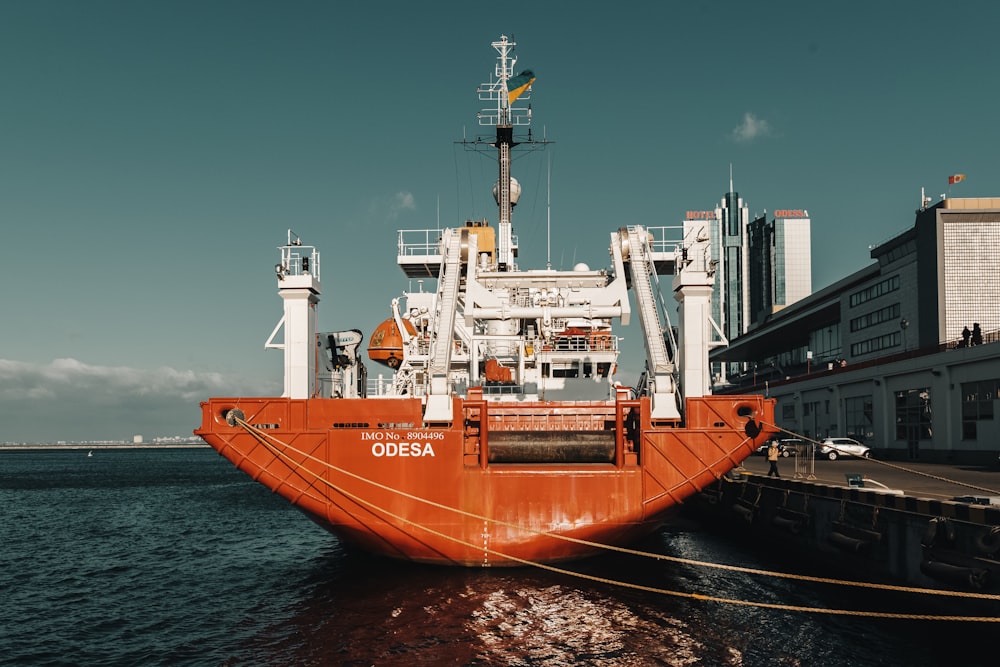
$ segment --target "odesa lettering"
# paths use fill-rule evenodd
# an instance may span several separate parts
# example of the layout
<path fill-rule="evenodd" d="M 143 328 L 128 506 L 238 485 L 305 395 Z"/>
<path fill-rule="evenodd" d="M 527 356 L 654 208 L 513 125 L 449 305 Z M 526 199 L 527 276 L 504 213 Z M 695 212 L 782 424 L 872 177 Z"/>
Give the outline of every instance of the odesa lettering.
<path fill-rule="evenodd" d="M 372 455 L 378 458 L 387 457 L 418 457 L 435 456 L 435 452 L 430 442 L 425 443 L 415 442 L 373 442 L 371 449 Z"/>

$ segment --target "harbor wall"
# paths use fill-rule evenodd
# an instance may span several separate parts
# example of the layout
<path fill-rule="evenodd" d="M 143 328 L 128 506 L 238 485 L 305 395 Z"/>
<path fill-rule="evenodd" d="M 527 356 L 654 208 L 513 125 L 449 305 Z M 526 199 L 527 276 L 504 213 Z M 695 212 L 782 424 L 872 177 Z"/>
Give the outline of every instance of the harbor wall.
<path fill-rule="evenodd" d="M 881 580 L 897 584 L 945 590 L 1000 592 L 1000 505 L 989 504 L 990 498 L 969 497 L 969 502 L 932 500 L 863 488 L 834 486 L 795 479 L 780 479 L 735 472 L 685 503 L 683 510 L 707 525 L 725 531 L 735 539 L 757 540 L 807 559 L 811 565 L 830 566 L 830 570 L 866 581 Z"/>

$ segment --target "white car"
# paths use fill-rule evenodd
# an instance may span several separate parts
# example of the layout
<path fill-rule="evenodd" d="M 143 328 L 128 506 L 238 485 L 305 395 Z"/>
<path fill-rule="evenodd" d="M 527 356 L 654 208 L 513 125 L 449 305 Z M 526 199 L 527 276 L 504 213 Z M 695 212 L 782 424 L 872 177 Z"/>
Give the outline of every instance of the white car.
<path fill-rule="evenodd" d="M 869 458 L 870 454 L 870 448 L 850 438 L 825 438 L 819 447 L 818 454 L 831 460 L 835 460 L 839 457 L 844 456 L 851 456 L 863 458 Z"/>

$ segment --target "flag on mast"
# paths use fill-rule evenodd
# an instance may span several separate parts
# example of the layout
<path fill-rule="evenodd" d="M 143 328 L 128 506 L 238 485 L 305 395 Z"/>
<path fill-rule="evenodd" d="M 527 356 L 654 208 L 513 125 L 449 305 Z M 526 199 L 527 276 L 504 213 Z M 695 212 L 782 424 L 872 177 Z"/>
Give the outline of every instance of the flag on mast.
<path fill-rule="evenodd" d="M 530 70 L 525 70 L 508 80 L 508 104 L 511 104 L 531 86 L 535 79 L 534 73 Z"/>
<path fill-rule="evenodd" d="M 953 185 L 962 181 L 967 177 L 963 174 L 950 175 L 948 181 L 949 185 Z"/>

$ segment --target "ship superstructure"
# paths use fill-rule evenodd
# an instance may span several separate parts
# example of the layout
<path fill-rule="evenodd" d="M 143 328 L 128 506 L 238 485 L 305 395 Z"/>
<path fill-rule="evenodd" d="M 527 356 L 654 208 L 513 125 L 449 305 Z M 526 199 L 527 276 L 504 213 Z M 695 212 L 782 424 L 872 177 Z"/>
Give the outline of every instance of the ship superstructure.
<path fill-rule="evenodd" d="M 626 224 L 609 234 L 610 268 L 595 270 L 582 263 L 570 270 L 520 269 L 512 219 L 520 187 L 511 174 L 511 153 L 519 144 L 513 129 L 530 126 L 531 108 L 514 104 L 529 99 L 534 73 L 515 70 L 514 43 L 504 36 L 492 44 L 498 55 L 493 77 L 479 88 L 480 98 L 490 103 L 479 119 L 495 126 L 497 225 L 478 219 L 453 228 L 400 231 L 396 263 L 419 288 L 391 301 L 390 317 L 372 333 L 367 347 L 369 358 L 385 367 L 387 376 L 369 377 L 359 354 L 361 331 L 316 332 L 316 312 L 321 293 L 319 253 L 290 232 L 275 270 L 285 313 L 267 344 L 285 351 L 284 397 L 215 399 L 203 404 L 204 421 L 197 433 L 249 474 L 281 494 L 339 536 L 380 554 L 428 562 L 489 565 L 576 558 L 596 551 L 591 542 L 620 543 L 656 528 L 669 508 L 718 479 L 756 449 L 773 421 L 773 404 L 758 396 L 709 397 L 708 356 L 712 278 L 707 234 L 693 228 L 687 238 L 668 240 L 665 229 Z M 629 325 L 635 306 L 647 360 L 638 383 L 626 387 L 616 380 L 620 340 L 613 327 Z M 660 275 L 668 275 L 679 312 L 675 336 L 661 294 Z"/>

